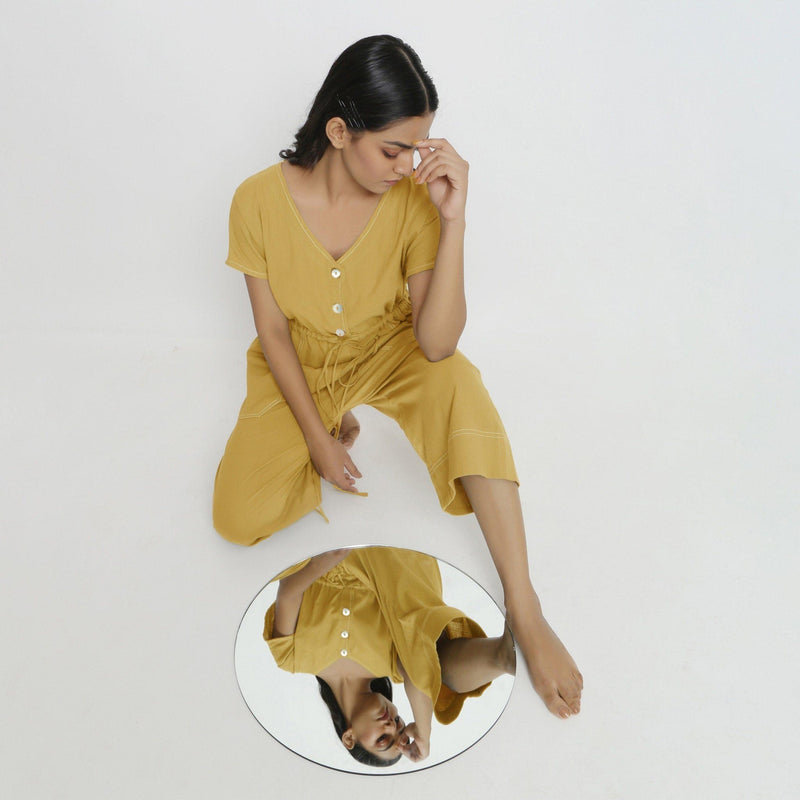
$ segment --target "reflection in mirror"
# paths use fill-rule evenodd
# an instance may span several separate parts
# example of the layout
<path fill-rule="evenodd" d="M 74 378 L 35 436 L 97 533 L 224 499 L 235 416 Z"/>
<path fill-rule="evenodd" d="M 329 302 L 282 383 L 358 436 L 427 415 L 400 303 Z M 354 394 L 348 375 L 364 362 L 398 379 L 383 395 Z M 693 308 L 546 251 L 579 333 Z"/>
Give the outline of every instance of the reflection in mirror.
<path fill-rule="evenodd" d="M 342 771 L 376 774 L 415 771 L 443 762 L 474 744 L 490 729 L 504 709 L 512 688 L 515 660 L 513 640 L 498 606 L 476 582 L 452 566 L 420 552 L 388 547 L 359 547 L 329 551 L 287 568 L 263 588 L 245 612 L 235 642 L 235 670 L 244 699 L 259 723 L 282 744 L 309 760 Z"/>

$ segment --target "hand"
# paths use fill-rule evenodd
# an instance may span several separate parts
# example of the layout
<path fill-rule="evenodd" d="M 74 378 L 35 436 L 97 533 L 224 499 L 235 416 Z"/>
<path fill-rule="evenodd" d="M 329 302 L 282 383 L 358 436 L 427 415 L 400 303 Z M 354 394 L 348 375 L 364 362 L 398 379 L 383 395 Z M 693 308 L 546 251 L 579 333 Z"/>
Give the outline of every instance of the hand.
<path fill-rule="evenodd" d="M 415 762 L 423 760 L 429 756 L 429 741 L 419 733 L 415 721 L 406 726 L 397 741 L 397 747 L 406 757 Z"/>
<path fill-rule="evenodd" d="M 309 444 L 309 452 L 313 465 L 320 476 L 344 491 L 356 493 L 355 480 L 354 476 L 361 479 L 362 475 L 348 454 L 346 446 L 329 434 L 323 438 Z"/>
<path fill-rule="evenodd" d="M 439 212 L 441 218 L 446 221 L 459 221 L 464 219 L 467 191 L 469 163 L 460 157 L 451 144 L 446 139 L 436 138 L 420 140 L 415 143 L 422 160 L 411 178 L 417 183 L 427 183 L 431 200 Z"/>

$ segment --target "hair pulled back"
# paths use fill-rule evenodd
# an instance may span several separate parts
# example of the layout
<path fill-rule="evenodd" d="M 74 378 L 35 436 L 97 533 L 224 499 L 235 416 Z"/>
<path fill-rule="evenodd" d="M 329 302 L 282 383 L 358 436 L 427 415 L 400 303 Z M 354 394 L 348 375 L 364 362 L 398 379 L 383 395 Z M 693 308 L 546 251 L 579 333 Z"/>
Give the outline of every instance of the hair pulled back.
<path fill-rule="evenodd" d="M 384 34 L 362 38 L 345 49 L 334 62 L 315 98 L 306 121 L 295 135 L 294 148 L 280 150 L 279 156 L 295 165 L 311 169 L 320 159 L 330 143 L 324 127 L 332 117 L 342 117 L 350 132 L 357 136 L 366 131 L 379 131 L 402 119 L 423 115 L 438 110 L 438 92 L 412 47 L 396 37 Z"/>
<path fill-rule="evenodd" d="M 340 740 L 349 726 L 339 705 L 329 685 L 322 679 L 317 676 L 321 696 L 329 710 L 336 734 Z M 389 767 L 401 759 L 402 753 L 392 760 L 384 760 L 366 750 L 360 744 L 356 743 L 353 748 L 348 751 L 358 762 L 375 767 Z M 392 684 L 388 677 L 374 678 L 370 683 L 370 691 L 378 692 L 391 701 L 392 697 Z"/>

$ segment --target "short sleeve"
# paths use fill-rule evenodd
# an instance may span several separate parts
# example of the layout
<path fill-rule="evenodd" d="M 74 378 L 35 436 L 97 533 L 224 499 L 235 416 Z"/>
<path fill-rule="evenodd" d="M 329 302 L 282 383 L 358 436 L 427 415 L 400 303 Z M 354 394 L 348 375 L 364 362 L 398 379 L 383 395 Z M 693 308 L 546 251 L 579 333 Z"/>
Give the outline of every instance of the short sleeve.
<path fill-rule="evenodd" d="M 294 660 L 295 640 L 295 636 L 293 635 L 278 637 L 273 637 L 272 634 L 274 624 L 275 610 L 275 604 L 273 603 L 266 612 L 263 637 L 269 646 L 275 661 L 278 667 L 286 671 L 293 673 L 295 672 Z"/>
<path fill-rule="evenodd" d="M 249 275 L 262 278 L 267 278 L 267 268 L 260 208 L 255 184 L 249 179 L 237 188 L 231 204 L 229 219 L 229 248 L 226 264 Z"/>
<path fill-rule="evenodd" d="M 434 267 L 439 245 L 440 231 L 440 221 L 438 211 L 427 195 L 427 188 L 424 184 L 421 188 L 425 191 L 425 202 L 420 204 L 418 212 L 414 215 L 417 222 L 407 247 L 403 264 L 403 273 L 406 280 L 410 276 Z"/>

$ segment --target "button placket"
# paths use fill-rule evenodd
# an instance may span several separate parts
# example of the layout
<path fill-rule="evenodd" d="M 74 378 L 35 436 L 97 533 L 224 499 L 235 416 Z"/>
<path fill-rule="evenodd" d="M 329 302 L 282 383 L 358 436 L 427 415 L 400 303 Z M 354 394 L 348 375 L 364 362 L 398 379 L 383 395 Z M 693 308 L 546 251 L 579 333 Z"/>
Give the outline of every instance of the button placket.
<path fill-rule="evenodd" d="M 346 619 L 351 615 L 351 611 L 348 606 L 343 607 L 341 612 L 343 617 Z M 346 628 L 340 631 L 340 637 L 344 640 L 349 639 L 349 632 Z M 344 646 L 340 651 L 340 655 L 343 657 L 347 657 L 349 650 Z"/>

